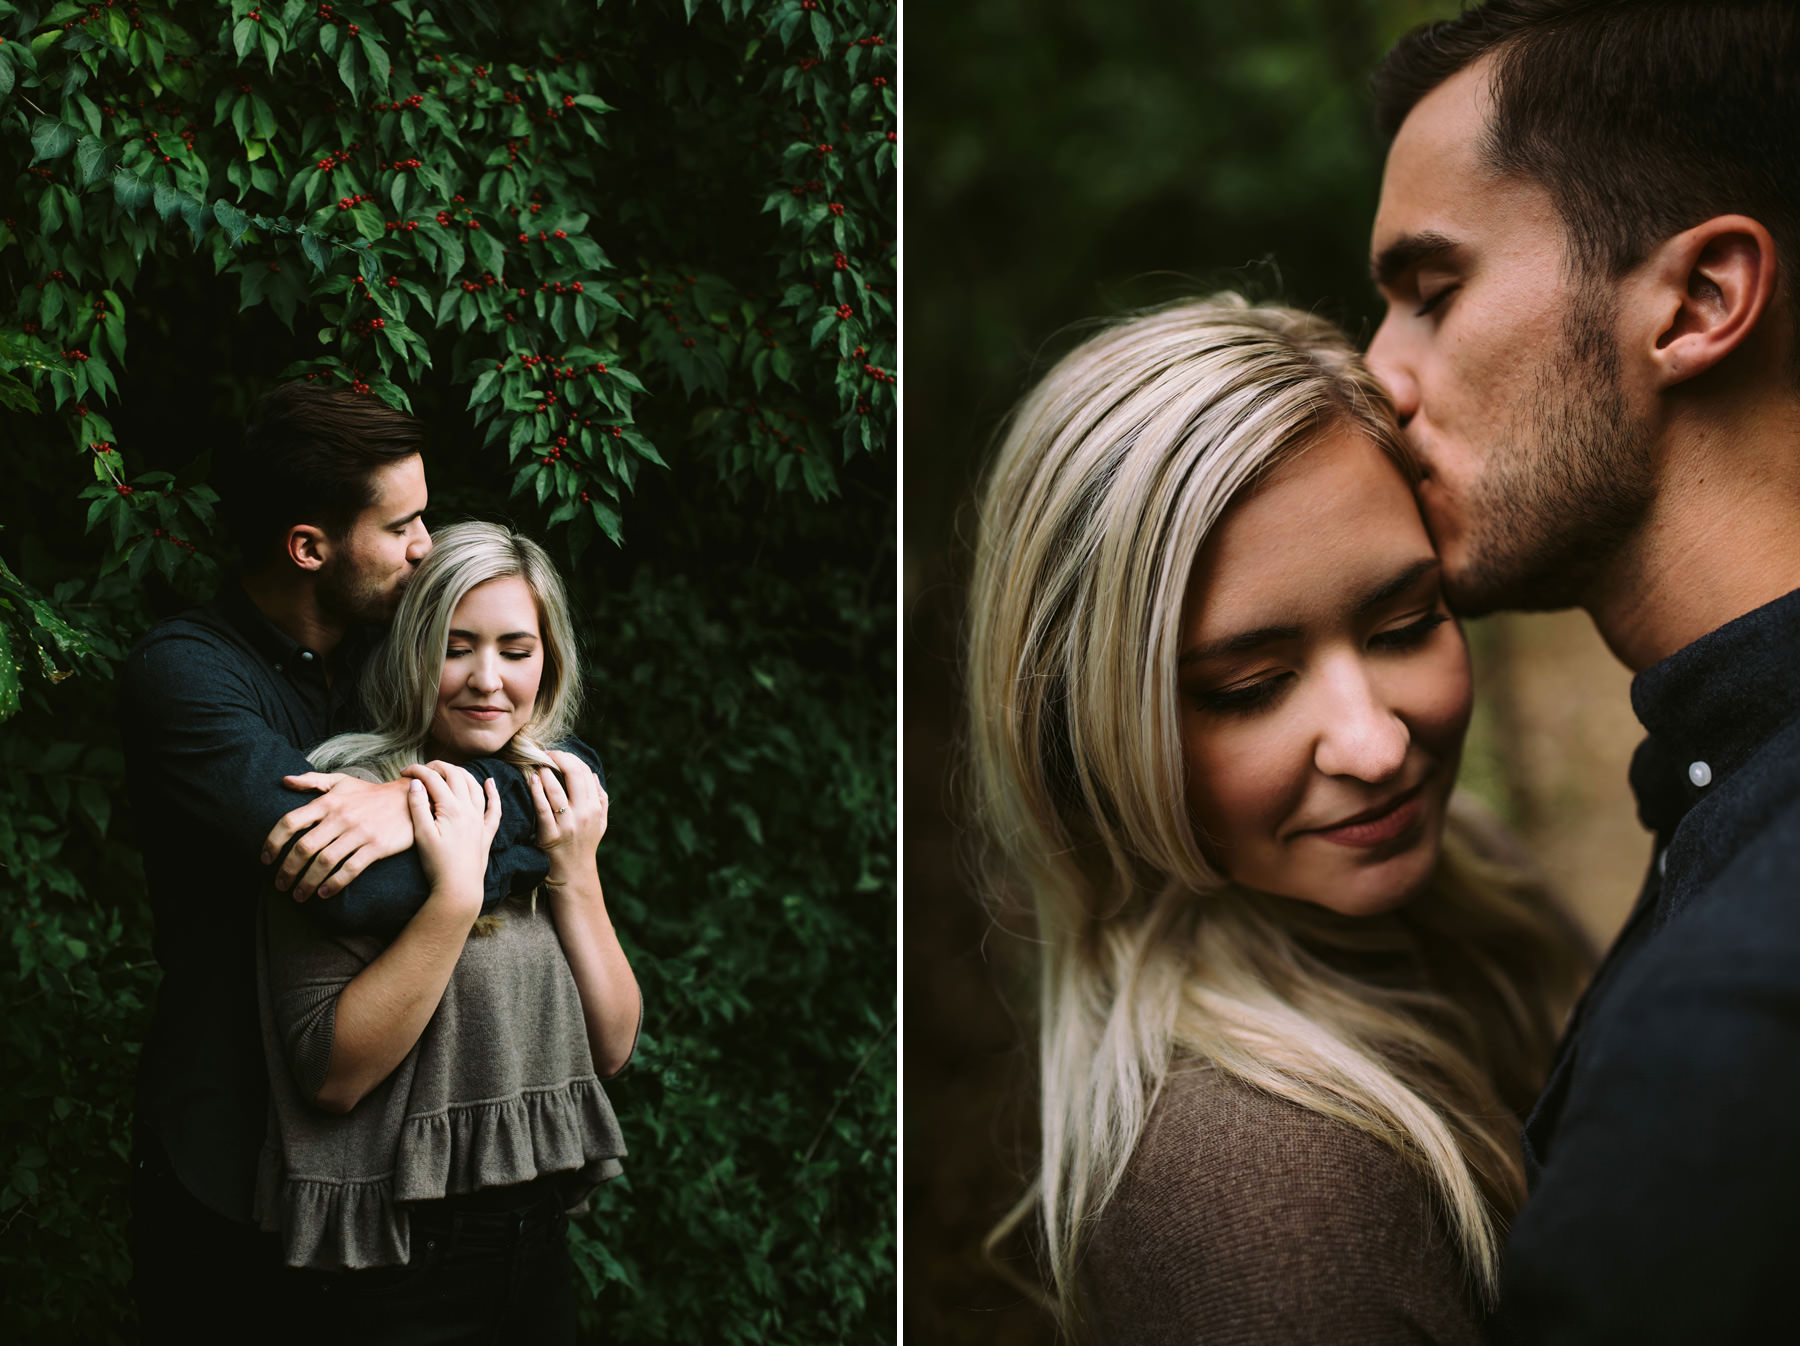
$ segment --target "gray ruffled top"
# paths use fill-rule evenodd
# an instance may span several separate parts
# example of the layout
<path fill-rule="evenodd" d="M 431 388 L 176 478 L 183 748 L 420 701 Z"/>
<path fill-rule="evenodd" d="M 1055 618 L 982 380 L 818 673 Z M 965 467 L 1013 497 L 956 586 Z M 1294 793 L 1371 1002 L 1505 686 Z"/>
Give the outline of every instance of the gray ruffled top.
<path fill-rule="evenodd" d="M 254 1213 L 262 1229 L 279 1233 L 288 1266 L 330 1270 L 406 1264 L 410 1257 L 408 1204 L 567 1173 L 573 1202 L 620 1172 L 625 1147 L 611 1106 L 593 1069 L 579 996 L 548 909 L 516 898 L 502 909 L 503 922 L 495 932 L 471 934 L 435 1013 L 415 1047 L 389 1077 L 345 1115 L 328 1113 L 313 1105 L 330 1059 L 338 994 L 385 949 L 385 938 L 325 934 L 284 894 L 271 892 L 259 921 L 258 973 L 264 1045 L 271 1085 L 268 1133 L 260 1160 Z"/>

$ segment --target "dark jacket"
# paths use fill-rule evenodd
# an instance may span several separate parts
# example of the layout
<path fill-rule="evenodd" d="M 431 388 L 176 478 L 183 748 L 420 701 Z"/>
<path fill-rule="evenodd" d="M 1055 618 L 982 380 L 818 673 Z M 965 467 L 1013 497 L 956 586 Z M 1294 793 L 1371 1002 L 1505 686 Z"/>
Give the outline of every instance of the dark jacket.
<path fill-rule="evenodd" d="M 1576 1015 L 1524 1137 L 1533 1195 L 1515 1224 L 1505 1265 L 1497 1340 L 1530 1343 L 1765 1342 L 1793 1337 L 1792 1268 L 1800 1246 L 1800 590 L 1714 631 L 1640 674 L 1631 687 L 1634 708 L 1649 734 L 1632 761 L 1631 783 L 1656 845 L 1643 893 Z"/>

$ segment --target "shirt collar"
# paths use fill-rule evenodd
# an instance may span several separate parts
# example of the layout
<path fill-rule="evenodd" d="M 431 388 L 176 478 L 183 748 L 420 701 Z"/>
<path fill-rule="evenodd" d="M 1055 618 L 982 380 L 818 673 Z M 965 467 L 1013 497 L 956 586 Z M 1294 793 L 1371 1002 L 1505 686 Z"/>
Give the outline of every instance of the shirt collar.
<path fill-rule="evenodd" d="M 266 618 L 242 586 L 238 576 L 230 575 L 222 584 L 216 600 L 220 612 L 257 653 L 278 669 L 297 667 L 301 662 L 302 652 L 315 655 Z"/>
<path fill-rule="evenodd" d="M 1637 750 L 1629 773 L 1643 823 L 1665 835 L 1698 800 L 1716 789 L 1782 727 L 1800 715 L 1800 597 L 1798 589 L 1716 629 L 1640 673 L 1631 684 L 1632 707 L 1650 735 Z"/>
<path fill-rule="evenodd" d="M 249 596 L 236 573 L 226 578 L 216 599 L 217 608 L 234 629 L 279 672 L 292 674 L 308 670 L 323 679 L 325 659 L 316 651 L 298 642 L 268 619 Z M 332 655 L 333 674 L 353 673 L 379 638 L 383 627 L 352 627 Z"/>

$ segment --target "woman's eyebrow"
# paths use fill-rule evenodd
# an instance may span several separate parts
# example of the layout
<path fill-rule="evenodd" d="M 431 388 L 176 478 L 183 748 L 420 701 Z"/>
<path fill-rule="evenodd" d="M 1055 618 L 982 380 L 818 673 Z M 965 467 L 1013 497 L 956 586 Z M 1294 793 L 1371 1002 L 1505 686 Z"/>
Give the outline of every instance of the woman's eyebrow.
<path fill-rule="evenodd" d="M 539 640 L 538 634 L 530 632 L 518 631 L 503 634 L 495 638 L 501 642 L 523 640 Z M 447 634 L 452 637 L 459 637 L 465 640 L 473 642 L 480 638 L 477 633 L 459 629 L 451 629 Z"/>
<path fill-rule="evenodd" d="M 1358 615 L 1363 615 L 1407 591 L 1424 575 L 1438 570 L 1442 564 L 1436 556 L 1430 556 L 1416 561 L 1389 579 L 1368 592 L 1357 604 L 1355 610 Z"/>
<path fill-rule="evenodd" d="M 1191 647 L 1180 656 L 1178 664 L 1182 665 L 1228 655 L 1242 654 L 1267 644 L 1300 639 L 1304 633 L 1299 626 L 1265 626 Z"/>
<path fill-rule="evenodd" d="M 1242 654 L 1272 643 L 1302 639 L 1304 630 L 1296 625 L 1272 625 L 1253 629 L 1190 647 L 1179 656 L 1178 666 L 1220 657 Z M 1360 616 L 1379 607 L 1409 590 L 1425 575 L 1440 569 L 1440 560 L 1434 556 L 1419 559 L 1367 592 L 1355 605 L 1355 612 Z"/>

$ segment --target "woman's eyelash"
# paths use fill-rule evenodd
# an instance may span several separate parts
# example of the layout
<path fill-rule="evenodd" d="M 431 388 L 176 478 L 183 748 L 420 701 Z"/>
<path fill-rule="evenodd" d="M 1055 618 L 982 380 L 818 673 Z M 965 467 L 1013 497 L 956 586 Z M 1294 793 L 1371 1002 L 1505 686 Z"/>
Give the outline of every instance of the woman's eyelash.
<path fill-rule="evenodd" d="M 1371 638 L 1371 644 L 1384 649 L 1408 649 L 1420 644 L 1438 627 L 1451 620 L 1449 614 L 1439 611 L 1433 611 L 1402 627 L 1380 633 Z"/>
<path fill-rule="evenodd" d="M 1223 712 L 1247 712 L 1255 710 L 1271 702 L 1283 688 L 1289 675 L 1281 674 L 1251 683 L 1224 689 L 1202 691 L 1195 694 L 1196 703 L 1204 710 Z"/>

